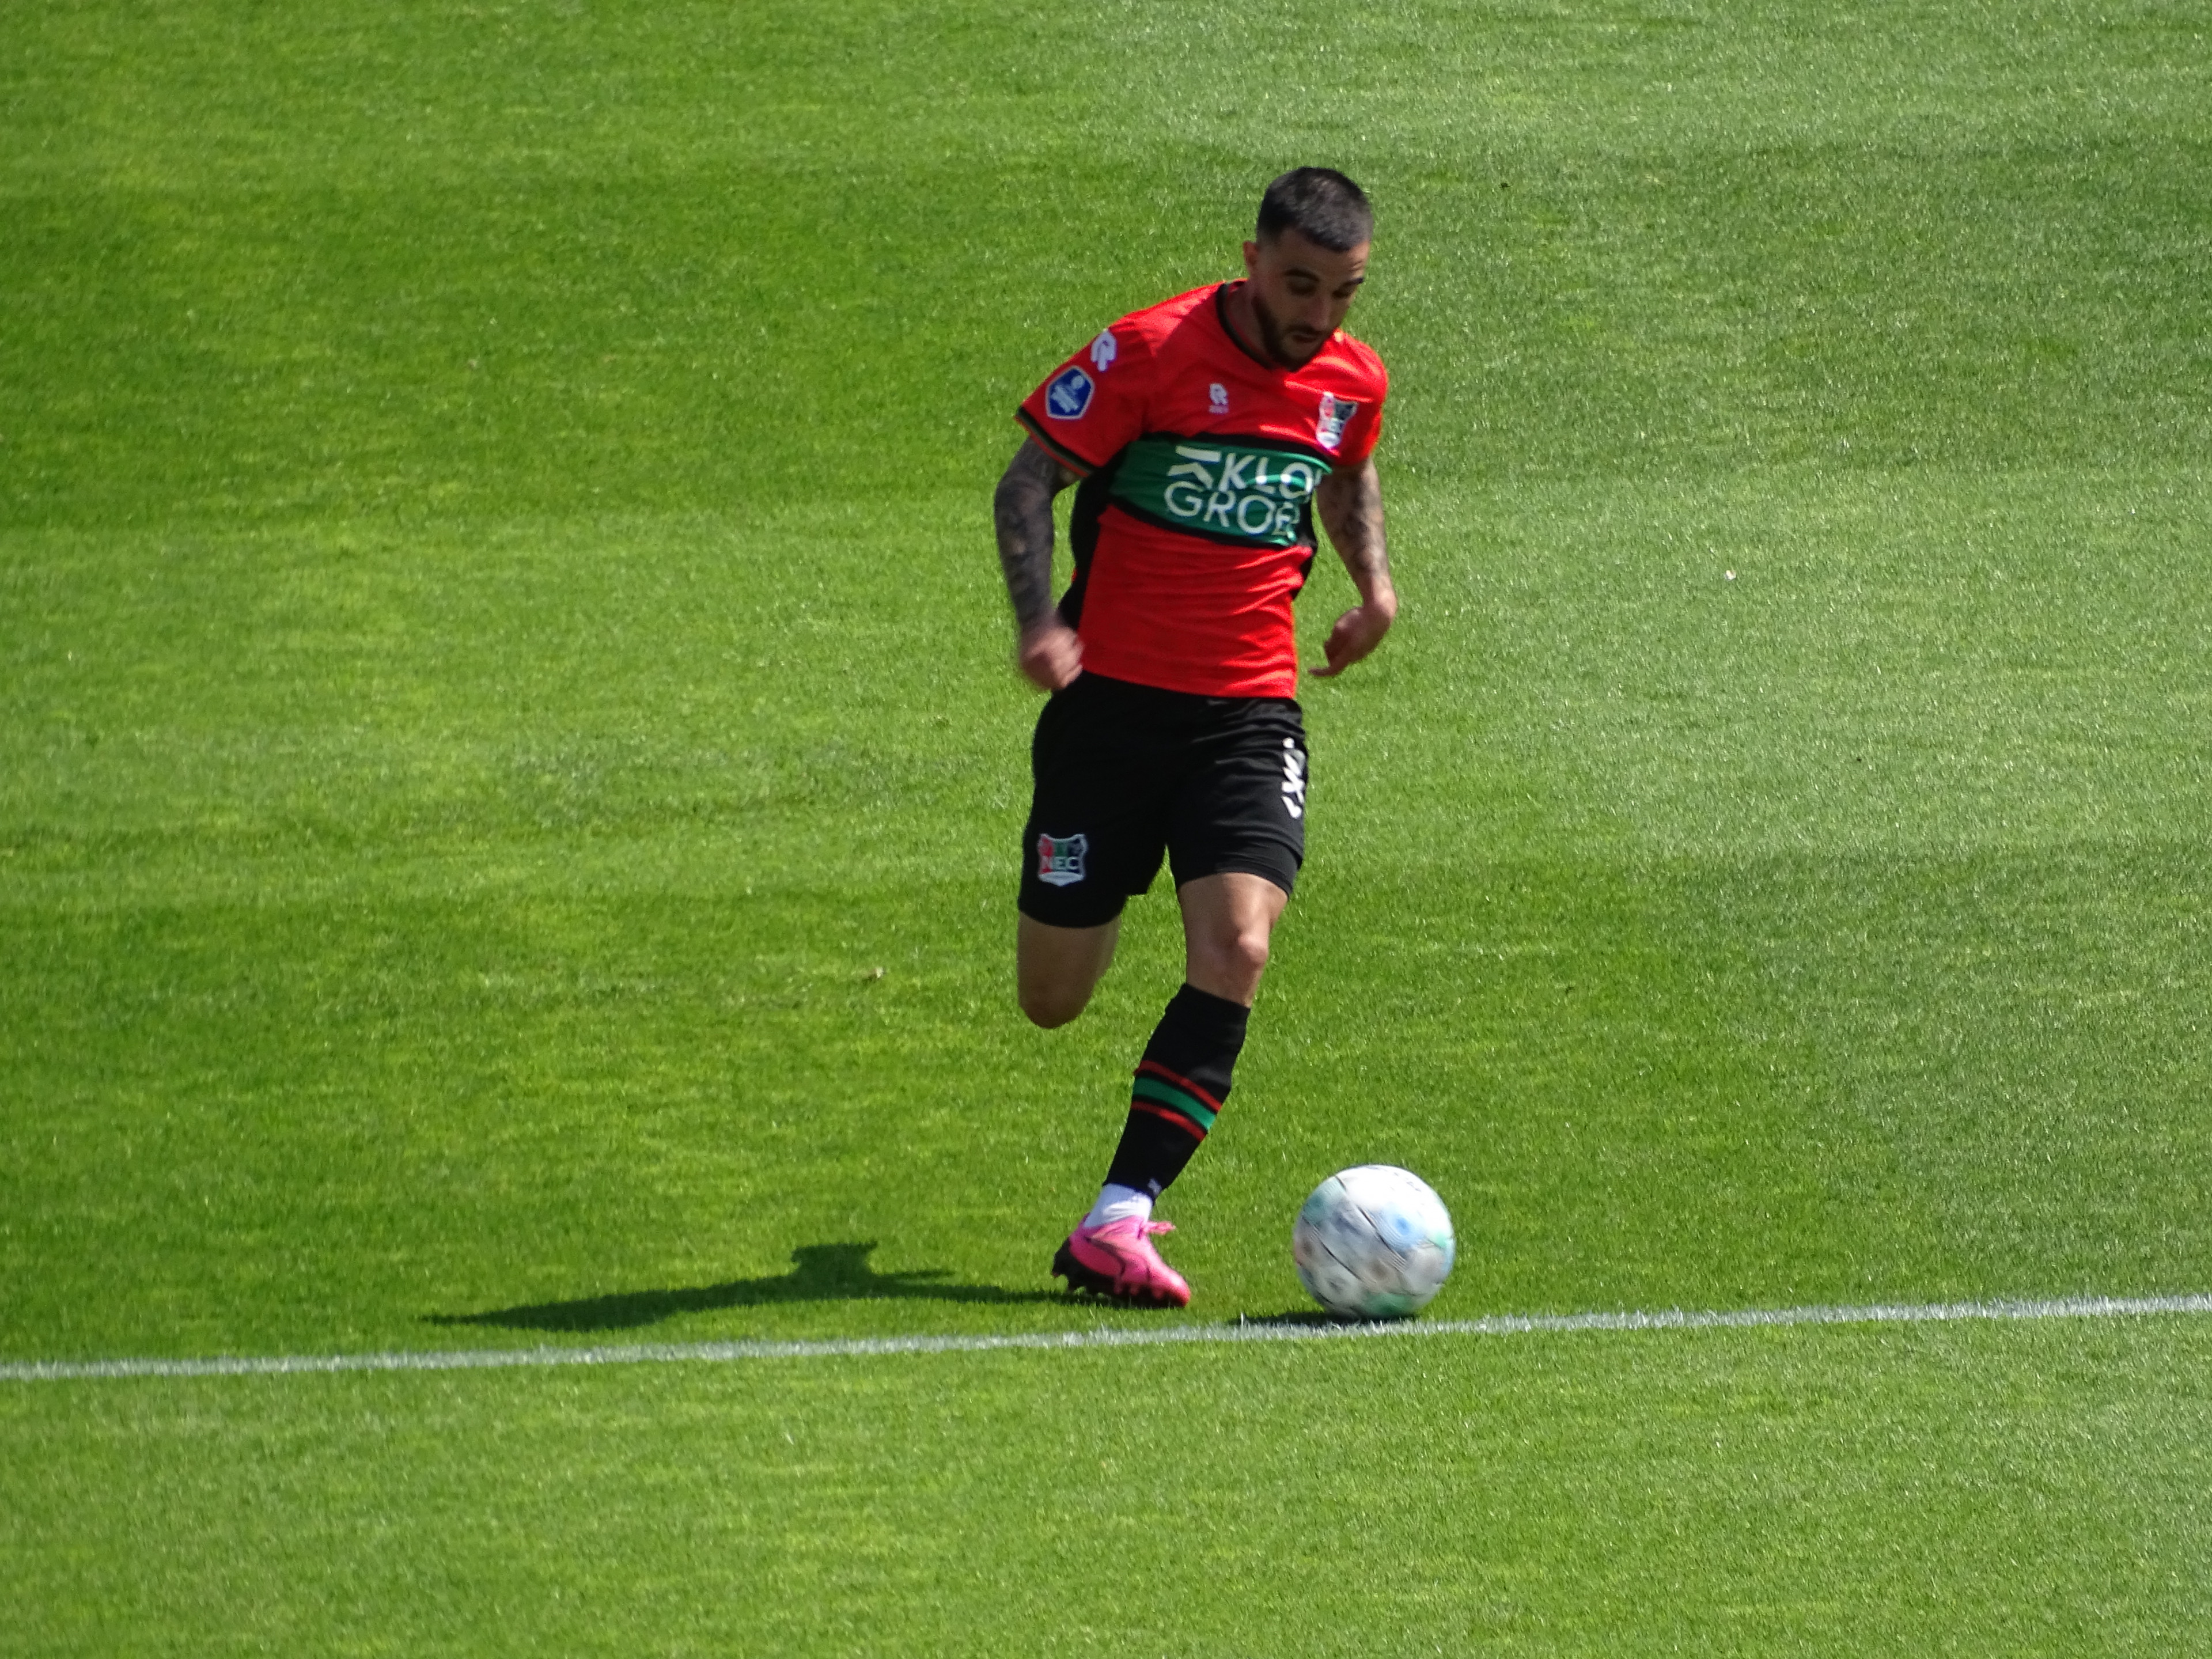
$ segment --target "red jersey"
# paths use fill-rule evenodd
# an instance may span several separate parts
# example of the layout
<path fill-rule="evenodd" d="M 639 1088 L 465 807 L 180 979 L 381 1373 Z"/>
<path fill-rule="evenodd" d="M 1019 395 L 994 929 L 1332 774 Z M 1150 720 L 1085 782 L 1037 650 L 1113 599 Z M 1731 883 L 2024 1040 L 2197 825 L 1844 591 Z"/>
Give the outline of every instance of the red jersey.
<path fill-rule="evenodd" d="M 1223 314 L 1231 284 L 1197 289 L 1119 319 L 1063 365 L 1021 405 L 1017 417 L 1047 452 L 1081 477 L 1071 527 L 1077 573 L 1060 610 L 1083 640 L 1085 670 L 1159 689 L 1217 696 L 1294 696 L 1298 678 L 1291 603 L 1308 575 L 1316 547 L 1310 501 L 1316 485 L 1337 466 L 1362 465 L 1377 444 L 1388 380 L 1378 356 L 1340 330 L 1308 363 L 1291 370 L 1255 358 L 1236 341 Z"/>

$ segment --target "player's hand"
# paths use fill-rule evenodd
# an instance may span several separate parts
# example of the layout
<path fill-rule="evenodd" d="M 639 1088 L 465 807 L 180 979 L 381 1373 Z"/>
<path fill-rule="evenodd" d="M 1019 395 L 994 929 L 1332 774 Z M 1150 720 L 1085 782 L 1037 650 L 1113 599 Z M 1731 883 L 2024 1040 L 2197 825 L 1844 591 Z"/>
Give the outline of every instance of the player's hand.
<path fill-rule="evenodd" d="M 1054 618 L 1023 634 L 1017 647 L 1017 663 L 1023 675 L 1048 692 L 1060 690 L 1081 673 L 1082 644 L 1077 632 Z"/>
<path fill-rule="evenodd" d="M 1327 662 L 1309 671 L 1316 678 L 1333 677 L 1372 653 L 1395 621 L 1395 600 L 1386 605 L 1372 602 L 1352 608 L 1337 619 L 1323 646 Z"/>

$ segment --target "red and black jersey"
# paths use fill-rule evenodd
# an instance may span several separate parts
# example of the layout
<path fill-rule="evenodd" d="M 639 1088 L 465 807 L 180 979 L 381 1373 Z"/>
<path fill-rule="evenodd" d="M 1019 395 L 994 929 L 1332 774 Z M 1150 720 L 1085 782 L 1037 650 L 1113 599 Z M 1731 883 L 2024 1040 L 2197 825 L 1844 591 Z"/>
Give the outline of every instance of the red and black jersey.
<path fill-rule="evenodd" d="M 1223 314 L 1231 284 L 1197 289 L 1120 319 L 1064 364 L 1021 405 L 1017 418 L 1049 453 L 1081 477 L 1071 527 L 1077 573 L 1060 610 L 1083 638 L 1085 669 L 1139 684 L 1210 696 L 1294 696 L 1298 678 L 1291 607 L 1316 552 L 1310 497 L 1334 467 L 1364 464 L 1378 441 L 1388 375 L 1374 351 L 1339 331 L 1308 363 L 1291 370 L 1257 359 L 1236 341 Z"/>

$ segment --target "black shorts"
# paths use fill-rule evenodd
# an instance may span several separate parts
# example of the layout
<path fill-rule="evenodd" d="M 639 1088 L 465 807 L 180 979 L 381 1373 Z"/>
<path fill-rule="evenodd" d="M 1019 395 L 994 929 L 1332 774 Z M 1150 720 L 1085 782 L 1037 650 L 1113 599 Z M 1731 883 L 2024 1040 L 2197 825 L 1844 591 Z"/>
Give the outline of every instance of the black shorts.
<path fill-rule="evenodd" d="M 1166 853 L 1177 885 L 1209 875 L 1237 872 L 1258 874 L 1290 893 L 1303 859 L 1308 757 L 1299 704 L 1288 698 L 1204 696 L 1141 686 L 1086 672 L 1050 699 L 1039 718 L 1032 745 L 1034 799 L 1024 832 L 1018 908 L 1036 921 L 1060 927 L 1093 927 L 1118 916 L 1128 897 L 1147 890 Z"/>

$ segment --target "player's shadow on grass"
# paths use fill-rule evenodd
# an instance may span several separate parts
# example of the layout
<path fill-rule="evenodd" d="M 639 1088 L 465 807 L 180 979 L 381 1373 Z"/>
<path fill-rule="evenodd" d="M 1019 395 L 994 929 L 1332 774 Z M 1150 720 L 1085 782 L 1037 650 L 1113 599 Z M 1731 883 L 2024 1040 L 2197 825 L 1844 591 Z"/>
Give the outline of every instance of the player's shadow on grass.
<path fill-rule="evenodd" d="M 793 1249 L 792 1270 L 782 1276 L 738 1279 L 712 1285 L 624 1291 L 576 1300 L 531 1304 L 474 1314 L 426 1316 L 426 1322 L 444 1326 L 489 1326 L 552 1332 L 584 1332 L 635 1328 L 684 1314 L 803 1302 L 927 1299 L 978 1304 L 1042 1303 L 1065 1300 L 1054 1291 L 1012 1291 L 996 1285 L 944 1283 L 949 1270 L 940 1268 L 881 1273 L 866 1259 L 877 1246 L 872 1242 L 811 1245 Z"/>

